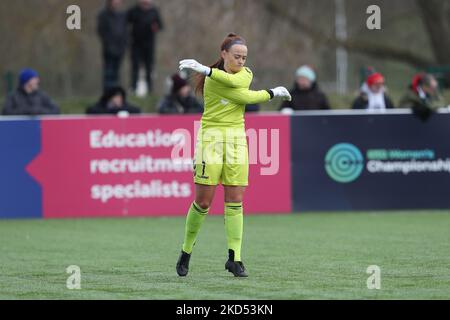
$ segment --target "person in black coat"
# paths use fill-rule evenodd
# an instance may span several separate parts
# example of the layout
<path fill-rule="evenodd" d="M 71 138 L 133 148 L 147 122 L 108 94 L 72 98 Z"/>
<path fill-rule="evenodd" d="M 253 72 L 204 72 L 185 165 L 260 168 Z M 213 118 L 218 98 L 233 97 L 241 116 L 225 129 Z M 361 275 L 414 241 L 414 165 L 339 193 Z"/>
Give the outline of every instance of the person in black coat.
<path fill-rule="evenodd" d="M 393 109 L 394 105 L 392 101 L 389 97 L 385 92 L 385 86 L 384 88 L 385 81 L 384 77 L 379 73 L 374 73 L 367 77 L 366 82 L 362 86 L 360 91 L 360 95 L 356 98 L 353 104 L 352 109 L 356 109 L 372 111 L 383 111 L 387 109 Z"/>
<path fill-rule="evenodd" d="M 288 109 L 295 110 L 326 110 L 330 109 L 328 100 L 326 96 L 319 88 L 317 82 L 316 74 L 313 69 L 308 66 L 301 66 L 296 72 L 296 82 L 293 89 L 290 92 L 292 99 L 291 101 L 286 101 L 280 106 L 280 110 Z"/>
<path fill-rule="evenodd" d="M 152 87 L 152 74 L 154 62 L 154 58 L 156 34 L 163 28 L 163 25 L 158 8 L 153 5 L 153 0 L 139 0 L 137 5 L 128 11 L 128 21 L 131 25 L 132 29 L 131 57 L 132 71 L 132 89 L 136 91 L 139 74 L 140 65 L 144 63 L 146 74 L 146 79 L 148 90 L 151 91 Z"/>
<path fill-rule="evenodd" d="M 117 114 L 120 112 L 127 112 L 130 114 L 137 114 L 141 113 L 140 108 L 134 106 L 129 104 L 126 99 L 126 93 L 124 89 L 120 87 L 113 87 L 107 89 L 97 103 L 86 110 L 86 114 Z"/>
<path fill-rule="evenodd" d="M 201 103 L 197 101 L 188 82 L 177 73 L 173 75 L 170 79 L 171 82 L 170 93 L 165 96 L 160 102 L 158 106 L 158 112 L 161 114 L 186 114 L 203 113 L 203 107 Z"/>
<path fill-rule="evenodd" d="M 104 65 L 103 68 L 103 85 L 105 91 L 108 88 L 120 85 L 120 68 L 127 48 L 128 36 L 127 16 L 125 12 L 121 12 L 122 0 L 106 0 L 106 6 L 99 14 L 97 18 L 97 31 L 102 43 L 102 53 Z"/>
<path fill-rule="evenodd" d="M 25 69 L 21 71 L 19 78 L 19 86 L 16 91 L 10 94 L 6 99 L 2 113 L 4 115 L 52 115 L 60 113 L 59 107 L 43 92 L 39 90 L 40 79 L 38 73 L 32 69 Z"/>

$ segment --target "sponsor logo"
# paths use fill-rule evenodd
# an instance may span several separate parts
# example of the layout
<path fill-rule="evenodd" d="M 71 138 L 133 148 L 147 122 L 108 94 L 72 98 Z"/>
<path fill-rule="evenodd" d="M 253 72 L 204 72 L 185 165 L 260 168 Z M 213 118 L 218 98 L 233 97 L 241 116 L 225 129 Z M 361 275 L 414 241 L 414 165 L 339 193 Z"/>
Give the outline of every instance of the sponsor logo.
<path fill-rule="evenodd" d="M 359 149 L 352 144 L 346 143 L 341 143 L 332 147 L 327 153 L 325 157 L 325 169 L 330 178 L 339 183 L 349 183 L 355 181 L 361 174 L 364 168 L 364 161 L 363 156 Z"/>

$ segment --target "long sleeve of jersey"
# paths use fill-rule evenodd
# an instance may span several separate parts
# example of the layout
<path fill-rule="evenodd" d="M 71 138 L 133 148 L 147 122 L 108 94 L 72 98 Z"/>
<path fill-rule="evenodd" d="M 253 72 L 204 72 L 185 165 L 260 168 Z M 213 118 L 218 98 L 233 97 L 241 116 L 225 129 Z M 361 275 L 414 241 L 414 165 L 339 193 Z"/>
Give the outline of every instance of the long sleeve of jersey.
<path fill-rule="evenodd" d="M 228 87 L 233 88 L 244 88 L 248 89 L 253 79 L 252 71 L 248 68 L 244 67 L 241 71 L 235 74 L 231 74 L 217 68 L 213 68 L 211 72 L 210 78 Z"/>
<path fill-rule="evenodd" d="M 231 101 L 237 104 L 243 105 L 264 103 L 270 100 L 271 98 L 270 94 L 265 90 L 261 90 L 257 91 L 241 88 L 243 89 L 230 89 L 225 91 L 221 93 L 222 97 Z"/>
<path fill-rule="evenodd" d="M 220 91 L 223 98 L 230 100 L 238 104 L 253 104 L 266 102 L 270 100 L 270 94 L 265 90 L 253 91 L 255 90 L 248 90 L 253 79 L 253 72 L 248 68 L 244 67 L 241 71 L 235 74 L 231 74 L 216 68 L 212 69 L 210 77 L 211 79 L 216 81 L 222 85 L 230 88 L 230 89 Z"/>
<path fill-rule="evenodd" d="M 258 104 L 266 102 L 271 99 L 271 94 L 267 91 L 263 90 L 257 91 L 250 90 L 249 88 L 253 79 L 253 75 L 250 69 L 244 68 L 239 72 L 235 74 L 229 74 L 221 70 L 213 68 L 210 75 L 205 79 L 204 94 L 205 107 L 202 119 L 202 128 L 205 129 L 213 127 L 227 129 L 233 127 L 243 131 L 245 122 L 244 118 L 245 108 L 246 104 Z"/>

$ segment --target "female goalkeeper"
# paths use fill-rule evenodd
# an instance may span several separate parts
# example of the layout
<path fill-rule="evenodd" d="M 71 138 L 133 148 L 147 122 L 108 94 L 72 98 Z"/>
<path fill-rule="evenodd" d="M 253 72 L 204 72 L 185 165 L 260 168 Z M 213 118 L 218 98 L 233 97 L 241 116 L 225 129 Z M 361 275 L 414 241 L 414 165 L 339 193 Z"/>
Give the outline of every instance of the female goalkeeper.
<path fill-rule="evenodd" d="M 194 164 L 195 200 L 191 205 L 187 217 L 183 247 L 176 266 L 178 276 L 187 276 L 190 258 L 197 235 L 206 216 L 214 196 L 217 185 L 221 183 L 224 187 L 225 198 L 224 211 L 229 258 L 225 265 L 225 269 L 234 274 L 235 277 L 248 277 L 241 259 L 241 248 L 243 228 L 243 208 L 242 204 L 245 188 L 248 184 L 248 148 L 245 134 L 244 115 L 246 105 L 266 102 L 275 97 L 281 97 L 286 100 L 290 100 L 291 96 L 286 88 L 280 87 L 269 90 L 253 91 L 249 89 L 253 76 L 252 71 L 244 65 L 246 61 L 248 51 L 245 40 L 236 34 L 229 34 L 221 45 L 220 59 L 210 67 L 203 65 L 192 59 L 180 61 L 180 70 L 188 69 L 198 73 L 198 81 L 196 91 L 204 95 L 205 106 L 197 139 Z"/>

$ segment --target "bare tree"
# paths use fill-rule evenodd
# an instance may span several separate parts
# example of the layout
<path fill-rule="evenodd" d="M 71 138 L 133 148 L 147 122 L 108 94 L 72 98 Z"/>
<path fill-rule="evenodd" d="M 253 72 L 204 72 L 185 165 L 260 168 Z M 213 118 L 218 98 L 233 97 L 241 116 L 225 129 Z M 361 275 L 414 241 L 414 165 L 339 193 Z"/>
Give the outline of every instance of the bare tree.
<path fill-rule="evenodd" d="M 345 48 L 351 52 L 364 54 L 379 59 L 384 59 L 397 61 L 409 64 L 414 67 L 420 68 L 424 68 L 437 63 L 448 63 L 450 60 L 450 41 L 447 40 L 450 30 L 448 9 L 450 3 L 445 2 L 445 10 L 442 11 L 443 1 L 439 0 L 417 0 L 422 10 L 422 17 L 427 28 L 429 36 L 433 44 L 435 59 L 430 59 L 422 54 L 406 49 L 402 46 L 387 45 L 382 42 L 375 42 L 362 39 L 355 39 L 350 37 L 344 41 L 336 39 L 333 33 L 327 33 L 310 24 L 303 21 L 296 15 L 291 13 L 293 12 L 292 6 L 301 6 L 302 2 L 292 2 L 290 6 L 281 5 L 279 1 L 273 0 L 265 0 L 262 3 L 267 11 L 275 18 L 288 22 L 292 27 L 306 36 L 310 37 L 314 42 L 325 46 L 336 47 L 340 46 Z M 443 41 L 447 41 L 447 45 L 442 46 Z M 399 42 L 401 45 L 401 38 Z"/>
<path fill-rule="evenodd" d="M 334 50 L 337 46 L 343 46 L 352 54 L 349 58 L 349 83 L 358 83 L 358 66 L 367 63 L 376 63 L 379 69 L 394 73 L 392 66 L 413 73 L 417 67 L 425 67 L 436 64 L 450 64 L 450 30 L 449 21 L 450 1 L 434 0 L 346 0 L 348 7 L 348 40 L 338 41 L 335 36 L 333 0 L 219 0 L 215 1 L 195 0 L 155 0 L 160 8 L 166 27 L 158 36 L 157 63 L 155 71 L 156 92 L 164 93 L 166 77 L 177 70 L 177 61 L 182 58 L 193 57 L 205 63 L 212 63 L 219 55 L 220 42 L 227 33 L 234 32 L 241 34 L 247 39 L 250 49 L 248 64 L 255 72 L 254 88 L 263 88 L 276 83 L 288 85 L 294 81 L 294 70 L 301 64 L 317 65 L 321 85 L 334 88 L 335 71 Z M 105 4 L 105 0 L 16 0 L 12 1 L 0 1 L 0 29 L 2 36 L 0 43 L 0 96 L 5 95 L 4 77 L 11 72 L 16 76 L 22 67 L 35 67 L 42 75 L 44 88 L 51 94 L 62 96 L 96 97 L 101 89 L 101 49 L 96 32 L 96 15 Z M 383 31 L 371 31 L 366 30 L 365 22 L 366 16 L 364 8 L 373 2 L 380 3 L 383 9 Z M 70 31 L 65 27 L 66 9 L 69 4 L 78 4 L 82 10 L 82 31 Z M 129 59 L 127 58 L 122 69 L 123 86 L 127 86 L 129 81 Z M 125 0 L 126 8 L 135 5 L 137 0 Z M 398 76 L 399 86 L 404 87 L 402 76 Z"/>
<path fill-rule="evenodd" d="M 450 65 L 450 1 L 434 0 L 417 0 L 417 4 L 421 10 L 421 16 L 424 24 L 428 32 L 430 41 L 435 57 L 436 63 L 443 65 Z"/>

